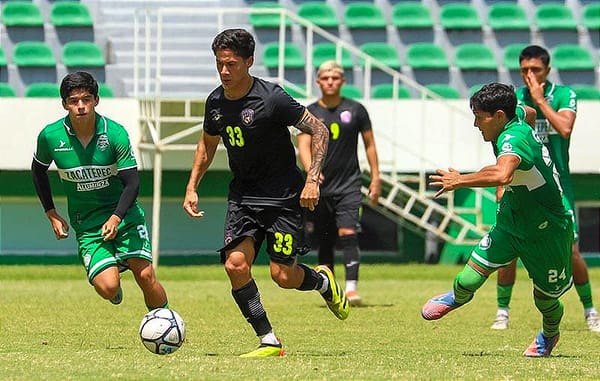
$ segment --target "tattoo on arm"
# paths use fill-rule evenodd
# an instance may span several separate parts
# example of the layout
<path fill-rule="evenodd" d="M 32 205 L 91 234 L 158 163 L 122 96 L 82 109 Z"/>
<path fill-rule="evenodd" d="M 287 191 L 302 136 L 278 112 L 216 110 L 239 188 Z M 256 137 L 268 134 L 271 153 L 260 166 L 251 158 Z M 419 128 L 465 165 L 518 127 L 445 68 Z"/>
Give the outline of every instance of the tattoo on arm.
<path fill-rule="evenodd" d="M 327 127 L 311 113 L 307 110 L 295 127 L 305 133 L 311 135 L 311 154 L 312 158 L 310 167 L 307 171 L 307 179 L 312 182 L 318 182 L 319 175 L 321 170 L 322 163 L 326 155 L 329 138 L 329 133 Z"/>

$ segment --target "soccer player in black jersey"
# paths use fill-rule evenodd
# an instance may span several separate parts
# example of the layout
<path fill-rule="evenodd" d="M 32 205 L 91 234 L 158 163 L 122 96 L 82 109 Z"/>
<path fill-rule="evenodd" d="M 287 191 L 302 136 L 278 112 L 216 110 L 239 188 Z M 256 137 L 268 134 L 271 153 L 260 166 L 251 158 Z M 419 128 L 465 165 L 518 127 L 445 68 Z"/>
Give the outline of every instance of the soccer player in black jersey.
<path fill-rule="evenodd" d="M 341 320 L 348 318 L 349 308 L 344 291 L 337 283 L 332 272 L 325 265 L 312 269 L 297 262 L 297 255 L 305 253 L 301 223 L 302 207 L 314 209 L 319 199 L 319 175 L 322 163 L 327 151 L 328 129 L 304 107 L 293 99 L 276 84 L 251 76 L 249 70 L 254 61 L 255 40 L 250 33 L 242 29 L 228 29 L 218 34 L 212 44 L 221 83 L 206 99 L 204 129 L 197 146 L 183 205 L 184 210 L 192 217 L 202 217 L 205 213 L 199 210 L 197 188 L 212 161 L 221 138 L 226 148 L 233 177 L 230 185 L 224 233 L 224 245 L 219 251 L 232 286 L 232 295 L 243 315 L 253 328 L 260 339 L 260 346 L 242 357 L 284 356 L 281 341 L 276 337 L 260 299 L 260 294 L 251 273 L 251 268 L 261 245 L 266 238 L 272 279 L 282 288 L 305 291 L 316 290 L 322 295 L 333 314 Z M 305 181 L 297 164 L 288 126 L 293 126 L 313 137 L 311 149 L 312 162 Z"/>
<path fill-rule="evenodd" d="M 371 182 L 369 187 L 370 203 L 376 205 L 381 189 L 377 152 L 370 119 L 367 111 L 363 105 L 353 100 L 342 97 L 340 92 L 345 81 L 343 68 L 334 61 L 326 61 L 320 65 L 317 75 L 317 82 L 322 94 L 321 98 L 308 106 L 308 110 L 323 122 L 330 129 L 328 151 L 321 171 L 321 199 L 314 213 L 314 231 L 318 238 L 319 244 L 318 254 L 319 264 L 328 266 L 333 271 L 335 245 L 338 239 L 343 252 L 346 280 L 346 297 L 351 305 L 359 305 L 362 299 L 357 292 L 360 258 L 360 254 L 357 236 L 359 225 L 359 211 L 361 204 L 361 191 L 360 171 L 357 153 L 358 135 L 362 137 L 371 174 Z M 310 135 L 302 133 L 298 137 L 299 154 L 303 166 L 308 170 L 312 164 Z"/>

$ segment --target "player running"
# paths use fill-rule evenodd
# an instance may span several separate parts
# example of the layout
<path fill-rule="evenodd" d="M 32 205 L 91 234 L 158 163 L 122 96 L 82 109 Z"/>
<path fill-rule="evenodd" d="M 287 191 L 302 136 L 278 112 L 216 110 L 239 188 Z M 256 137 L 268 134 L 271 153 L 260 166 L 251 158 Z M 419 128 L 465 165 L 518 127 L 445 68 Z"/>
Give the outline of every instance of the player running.
<path fill-rule="evenodd" d="M 512 87 L 497 83 L 492 83 L 484 86 L 471 97 L 470 104 L 475 117 L 475 125 L 481 132 L 485 141 L 493 142 L 497 162 L 493 165 L 487 166 L 475 173 L 461 174 L 452 168 L 448 171 L 438 169 L 436 175 L 430 175 L 430 185 L 440 187 L 436 197 L 445 192 L 464 187 L 504 186 L 505 190 L 498 207 L 496 224 L 473 250 L 463 270 L 455 277 L 453 290 L 433 298 L 424 305 L 421 315 L 427 320 L 436 320 L 470 301 L 476 292 L 493 272 L 520 257 L 533 282 L 534 290 L 533 294 L 535 305 L 542 315 L 542 328 L 523 355 L 529 357 L 544 357 L 550 355 L 559 338 L 559 327 L 563 314 L 563 306 L 559 299 L 572 285 L 571 261 L 572 229 L 572 219 L 562 203 L 562 195 L 555 168 L 546 148 L 531 128 L 515 112 L 517 100 Z"/>

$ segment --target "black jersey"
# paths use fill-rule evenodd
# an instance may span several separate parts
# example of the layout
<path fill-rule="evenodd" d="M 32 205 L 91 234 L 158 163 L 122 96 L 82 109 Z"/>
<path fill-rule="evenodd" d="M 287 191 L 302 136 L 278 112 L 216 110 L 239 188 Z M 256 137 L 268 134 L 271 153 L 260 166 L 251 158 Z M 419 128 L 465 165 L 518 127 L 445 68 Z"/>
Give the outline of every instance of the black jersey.
<path fill-rule="evenodd" d="M 360 172 L 357 151 L 358 137 L 360 133 L 371 129 L 371 122 L 367 111 L 361 103 L 342 97 L 342 102 L 336 107 L 329 109 L 325 108 L 316 102 L 308 106 L 308 110 L 323 122 L 329 128 L 329 142 L 328 151 L 322 167 L 322 173 L 325 179 L 320 188 L 321 195 L 328 196 L 360 190 Z"/>
<path fill-rule="evenodd" d="M 275 84 L 255 77 L 254 84 L 247 95 L 237 100 L 225 99 L 223 86 L 219 86 L 207 98 L 205 109 L 204 132 L 210 135 L 220 135 L 228 152 L 229 165 L 234 177 L 230 184 L 229 199 L 247 205 L 281 206 L 298 197 L 304 182 L 302 174 L 296 163 L 296 156 L 288 127 L 297 124 L 306 109 Z"/>

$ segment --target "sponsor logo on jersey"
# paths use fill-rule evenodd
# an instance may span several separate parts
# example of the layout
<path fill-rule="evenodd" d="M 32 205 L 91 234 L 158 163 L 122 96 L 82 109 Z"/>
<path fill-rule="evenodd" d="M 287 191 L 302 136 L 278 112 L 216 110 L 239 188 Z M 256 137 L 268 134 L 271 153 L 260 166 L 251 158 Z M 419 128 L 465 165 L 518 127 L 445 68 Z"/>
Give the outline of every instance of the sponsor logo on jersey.
<path fill-rule="evenodd" d="M 254 110 L 250 109 L 243 109 L 241 113 L 241 119 L 243 124 L 247 126 L 249 126 L 254 120 Z"/>
<path fill-rule="evenodd" d="M 107 149 L 110 144 L 107 136 L 105 135 L 107 134 L 103 134 L 99 136 L 97 142 L 97 148 L 101 151 L 103 151 Z"/>
<path fill-rule="evenodd" d="M 101 181 L 82 183 L 77 183 L 77 187 L 76 187 L 78 192 L 84 192 L 96 190 L 108 187 L 110 184 L 108 180 L 101 180 Z"/>
<path fill-rule="evenodd" d="M 502 152 L 512 152 L 513 148 L 512 144 L 508 142 L 504 142 L 506 143 L 503 143 L 502 148 L 501 147 Z"/>
<path fill-rule="evenodd" d="M 544 221 L 544 222 L 539 225 L 538 224 L 538 229 L 541 230 L 545 229 L 548 225 L 548 221 Z"/>
<path fill-rule="evenodd" d="M 350 111 L 346 110 L 340 113 L 340 118 L 341 122 L 346 124 L 350 123 L 352 119 L 352 115 Z"/>
<path fill-rule="evenodd" d="M 215 121 L 215 122 L 220 120 L 223 116 L 220 111 L 220 109 L 212 109 L 210 110 L 211 120 Z"/>
<path fill-rule="evenodd" d="M 70 146 L 66 147 L 66 143 L 61 139 L 58 147 L 54 148 L 54 152 L 62 152 L 71 151 L 74 149 Z"/>

